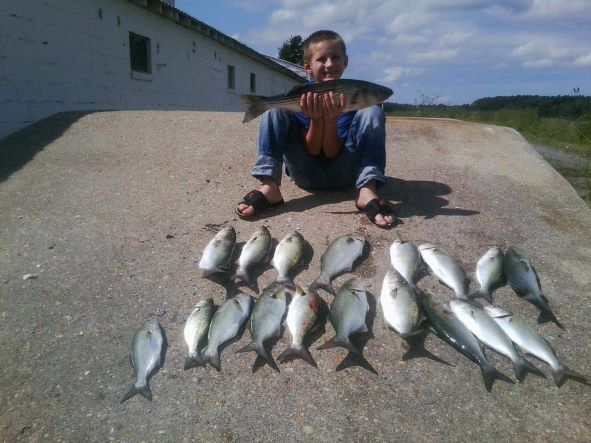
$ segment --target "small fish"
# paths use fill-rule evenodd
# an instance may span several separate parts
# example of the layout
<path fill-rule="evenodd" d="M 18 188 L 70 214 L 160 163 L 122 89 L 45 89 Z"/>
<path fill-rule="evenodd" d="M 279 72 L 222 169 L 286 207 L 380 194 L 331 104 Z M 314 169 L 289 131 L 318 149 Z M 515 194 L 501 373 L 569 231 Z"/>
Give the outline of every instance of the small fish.
<path fill-rule="evenodd" d="M 291 346 L 277 357 L 277 360 L 282 363 L 290 359 L 296 358 L 300 358 L 316 368 L 317 366 L 310 352 L 305 348 L 303 343 L 306 335 L 317 326 L 318 318 L 323 306 L 322 301 L 317 292 L 308 290 L 306 292 L 296 285 L 296 291 L 290 304 L 285 322 L 289 330 L 292 337 L 292 341 Z"/>
<path fill-rule="evenodd" d="M 475 297 L 482 297 L 490 303 L 492 303 L 492 292 L 506 283 L 503 271 L 503 261 L 504 255 L 501 249 L 497 247 L 492 247 L 478 260 L 476 268 L 476 278 L 480 285 L 480 288 L 475 295 Z"/>
<path fill-rule="evenodd" d="M 524 351 L 547 363 L 552 369 L 554 382 L 557 386 L 561 386 L 567 377 L 589 385 L 589 381 L 583 376 L 577 373 L 559 361 L 554 351 L 542 336 L 519 316 L 497 306 L 485 306 L 484 309 L 503 330 L 515 344 L 516 344 Z"/>
<path fill-rule="evenodd" d="M 289 234 L 281 240 L 275 249 L 274 255 L 272 261 L 273 266 L 277 270 L 278 274 L 276 282 L 281 284 L 285 284 L 293 288 L 294 284 L 290 276 L 290 272 L 300 264 L 305 250 L 305 243 L 304 239 L 300 233 L 296 231 Z"/>
<path fill-rule="evenodd" d="M 393 94 L 392 90 L 386 87 L 360 80 L 346 79 L 340 79 L 321 82 L 311 83 L 294 87 L 289 91 L 283 94 L 268 97 L 253 95 L 242 95 L 241 98 L 246 105 L 247 109 L 244 116 L 243 123 L 249 122 L 268 110 L 274 108 L 280 108 L 294 112 L 301 112 L 300 101 L 301 96 L 309 92 L 321 94 L 327 93 L 331 91 L 336 95 L 343 94 L 346 99 L 346 105 L 342 112 L 346 112 L 360 109 L 378 104 L 383 102 Z"/>
<path fill-rule="evenodd" d="M 394 240 L 390 248 L 390 257 L 392 267 L 405 279 L 412 289 L 413 289 L 417 292 L 420 291 L 416 285 L 416 280 L 420 270 L 421 270 L 421 257 L 418 249 L 414 244 L 403 241 L 399 233 L 397 232 L 398 239 Z"/>
<path fill-rule="evenodd" d="M 208 276 L 216 273 L 227 272 L 235 245 L 236 239 L 236 234 L 233 227 L 225 227 L 215 235 L 213 239 L 208 244 L 204 250 L 203 255 L 199 263 L 199 269 L 203 270 L 203 276 Z"/>
<path fill-rule="evenodd" d="M 383 281 L 380 297 L 385 323 L 403 337 L 407 337 L 416 334 L 423 319 L 416 293 L 410 286 L 406 280 L 394 269 L 390 269 L 386 274 Z"/>
<path fill-rule="evenodd" d="M 253 282 L 249 272 L 251 268 L 262 262 L 268 257 L 272 244 L 272 240 L 269 231 L 266 227 L 262 226 L 257 229 L 243 247 L 238 262 L 238 268 L 236 272 L 231 278 L 231 280 L 239 279 L 249 285 L 253 284 Z"/>
<path fill-rule="evenodd" d="M 521 296 L 538 308 L 541 312 L 537 320 L 539 324 L 549 320 L 553 321 L 559 328 L 564 329 L 563 325 L 559 322 L 550 309 L 547 298 L 542 293 L 539 278 L 536 272 L 527 259 L 518 254 L 511 246 L 505 254 L 503 262 L 503 270 L 509 284 L 520 298 Z"/>
<path fill-rule="evenodd" d="M 356 261 L 361 257 L 366 241 L 364 237 L 355 233 L 338 237 L 331 242 L 321 259 L 321 272 L 319 277 L 310 285 L 310 290 L 315 290 L 321 288 L 334 295 L 335 292 L 331 284 L 331 280 L 342 273 L 351 271 Z"/>
<path fill-rule="evenodd" d="M 120 402 L 122 403 L 136 395 L 139 394 L 151 401 L 152 395 L 149 385 L 149 379 L 150 375 L 156 368 L 160 366 L 163 346 L 163 336 L 162 331 L 158 322 L 154 317 L 144 323 L 135 333 L 132 341 L 131 352 L 131 363 L 136 376 L 136 381 Z"/>
<path fill-rule="evenodd" d="M 362 281 L 358 277 L 354 277 L 345 282 L 335 297 L 330 308 L 329 317 L 330 321 L 334 328 L 336 333 L 334 337 L 317 349 L 326 349 L 334 347 L 342 347 L 355 354 L 361 354 L 361 352 L 351 341 L 349 337 L 354 334 L 368 331 L 366 323 L 366 318 L 369 307 L 365 287 Z"/>
<path fill-rule="evenodd" d="M 422 260 L 426 263 L 430 270 L 443 284 L 452 289 L 457 298 L 468 299 L 468 291 L 469 281 L 465 273 L 456 258 L 447 252 L 437 247 L 430 244 L 423 244 L 418 247 Z"/>
<path fill-rule="evenodd" d="M 205 362 L 200 352 L 204 346 L 207 339 L 211 318 L 215 310 L 215 307 L 212 298 L 207 298 L 198 302 L 188 318 L 185 325 L 184 332 L 184 338 L 189 350 L 189 354 L 185 361 L 184 367 L 185 371 L 194 366 L 201 366 L 205 367 Z"/>
<path fill-rule="evenodd" d="M 254 351 L 263 358 L 274 369 L 279 373 L 279 370 L 271 355 L 265 349 L 264 344 L 268 339 L 280 337 L 282 321 L 287 307 L 287 297 L 285 285 L 275 282 L 265 289 L 257 300 L 253 309 L 249 324 L 249 329 L 251 333 L 251 343 L 236 352 L 247 352 Z"/>
<path fill-rule="evenodd" d="M 510 339 L 503 330 L 482 308 L 464 300 L 456 299 L 449 302 L 449 306 L 454 314 L 474 335 L 478 340 L 491 349 L 500 354 L 510 359 L 513 363 L 515 373 L 519 381 L 523 381 L 527 372 L 538 375 L 545 378 L 545 375 L 538 369 L 523 358 L 515 349 Z"/>
<path fill-rule="evenodd" d="M 514 383 L 513 381 L 495 368 L 487 359 L 480 345 L 474 336 L 456 317 L 452 312 L 448 304 L 442 302 L 434 295 L 427 293 L 423 293 L 421 297 L 421 304 L 425 313 L 437 335 L 458 351 L 480 366 L 485 388 L 490 391 L 496 379 L 502 380 L 510 383 Z"/>
<path fill-rule="evenodd" d="M 208 335 L 208 343 L 202 352 L 203 359 L 220 372 L 221 367 L 219 349 L 222 344 L 235 337 L 242 326 L 249 316 L 251 303 L 251 298 L 247 295 L 239 293 L 235 296 L 226 300 L 214 314 L 210 324 Z"/>

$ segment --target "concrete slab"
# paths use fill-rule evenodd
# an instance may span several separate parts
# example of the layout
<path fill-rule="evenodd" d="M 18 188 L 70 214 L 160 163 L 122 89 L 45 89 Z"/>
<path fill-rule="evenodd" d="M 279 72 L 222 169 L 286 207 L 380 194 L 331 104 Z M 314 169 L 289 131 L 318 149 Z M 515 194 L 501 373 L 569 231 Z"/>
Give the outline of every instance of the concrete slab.
<path fill-rule="evenodd" d="M 425 347 L 454 366 L 447 366 L 423 359 L 402 362 L 403 343 L 384 327 L 380 307 L 374 308 L 388 264 L 388 249 L 395 232 L 379 230 L 353 209 L 354 192 L 308 193 L 285 181 L 283 188 L 286 204 L 259 222 L 240 221 L 232 212 L 240 197 L 258 184 L 249 175 L 257 147 L 258 121 L 242 126 L 240 113 L 148 112 L 67 113 L 46 120 L 0 142 L 0 348 L 0 433 L 2 440 L 99 441 L 251 441 L 362 441 L 553 440 L 589 441 L 591 388 L 571 381 L 559 389 L 548 380 L 528 376 L 523 384 L 496 383 L 491 393 L 485 392 L 478 367 L 431 334 Z M 407 241 L 436 243 L 456 255 L 470 274 L 489 245 L 517 246 L 536 267 L 551 306 L 566 328 L 563 332 L 551 323 L 538 326 L 565 364 L 590 375 L 591 211 L 562 177 L 543 160 L 518 133 L 511 129 L 449 120 L 388 119 L 387 196 L 395 201 L 403 223 L 398 229 Z M 377 375 L 357 365 L 335 373 L 346 352 L 339 349 L 319 351 L 315 348 L 333 335 L 331 327 L 311 348 L 318 370 L 298 360 L 281 366 L 280 375 L 265 366 L 252 373 L 254 355 L 233 352 L 248 342 L 248 333 L 222 352 L 222 373 L 209 369 L 182 370 L 186 349 L 181 337 L 185 321 L 198 298 L 212 295 L 218 304 L 227 296 L 224 287 L 198 276 L 197 267 L 201 252 L 219 226 L 233 225 L 241 243 L 263 222 L 277 240 L 297 228 L 315 249 L 311 263 L 294 280 L 308 285 L 319 273 L 320 258 L 331 238 L 354 231 L 364 233 L 372 247 L 369 256 L 354 272 L 365 280 L 373 299 L 373 339 L 368 340 L 363 353 Z M 164 367 L 151 379 L 153 402 L 137 397 L 120 406 L 119 401 L 133 381 L 128 352 L 134 330 L 148 316 L 161 312 L 168 343 Z M 504 288 L 495 293 L 496 302 L 535 323 L 536 309 Z M 451 292 L 427 276 L 418 285 L 450 298 Z M 513 376 L 508 360 L 488 352 L 498 369 Z M 266 269 L 257 280 L 262 288 L 274 279 L 274 269 Z M 289 344 L 286 336 L 273 347 L 276 356 Z M 349 276 L 343 275 L 334 282 L 337 288 Z M 535 363 L 550 377 L 547 364 Z M 39 277 L 23 281 L 24 274 L 35 274 Z"/>

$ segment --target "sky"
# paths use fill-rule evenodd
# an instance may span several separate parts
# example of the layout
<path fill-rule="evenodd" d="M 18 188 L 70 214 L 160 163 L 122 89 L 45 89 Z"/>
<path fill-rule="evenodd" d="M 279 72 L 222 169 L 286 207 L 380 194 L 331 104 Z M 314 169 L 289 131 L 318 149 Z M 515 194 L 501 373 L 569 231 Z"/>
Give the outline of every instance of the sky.
<path fill-rule="evenodd" d="M 321 28 L 337 31 L 346 41 L 349 63 L 343 77 L 367 80 L 387 86 L 395 90 L 391 102 L 417 104 L 433 103 L 451 105 L 468 104 L 479 98 L 510 95 L 574 95 L 573 89 L 578 87 L 580 95 L 591 96 L 591 0 L 279 0 L 175 0 L 177 8 L 263 54 L 277 57 L 279 47 L 293 35 L 304 37 Z"/>

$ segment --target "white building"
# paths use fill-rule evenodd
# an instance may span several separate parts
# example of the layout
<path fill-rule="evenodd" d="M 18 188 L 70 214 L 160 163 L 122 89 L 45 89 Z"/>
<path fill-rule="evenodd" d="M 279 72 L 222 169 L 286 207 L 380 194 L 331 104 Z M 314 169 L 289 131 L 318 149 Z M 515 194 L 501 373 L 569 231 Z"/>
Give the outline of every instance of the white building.
<path fill-rule="evenodd" d="M 33 122 L 58 112 L 80 110 L 163 109 L 239 111 L 245 108 L 240 99 L 240 94 L 276 95 L 304 82 L 306 78 L 175 8 L 174 1 L 146 0 L 0 0 L 0 138 Z"/>

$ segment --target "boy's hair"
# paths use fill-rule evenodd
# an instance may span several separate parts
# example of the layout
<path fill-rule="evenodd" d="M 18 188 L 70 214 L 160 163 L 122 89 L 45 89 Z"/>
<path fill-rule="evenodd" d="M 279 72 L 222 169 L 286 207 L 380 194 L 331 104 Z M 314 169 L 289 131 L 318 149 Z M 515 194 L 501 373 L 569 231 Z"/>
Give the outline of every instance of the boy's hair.
<path fill-rule="evenodd" d="M 346 46 L 341 36 L 337 33 L 333 31 L 329 30 L 319 30 L 309 35 L 302 43 L 304 53 L 303 57 L 305 62 L 310 62 L 311 54 L 309 48 L 312 43 L 316 43 L 321 41 L 330 40 L 338 42 L 340 45 L 344 56 L 347 56 L 346 50 Z"/>

